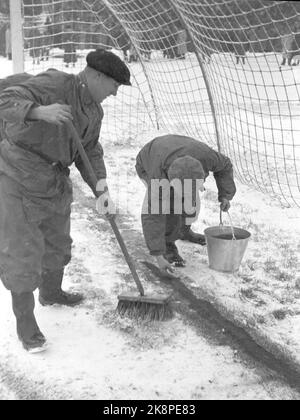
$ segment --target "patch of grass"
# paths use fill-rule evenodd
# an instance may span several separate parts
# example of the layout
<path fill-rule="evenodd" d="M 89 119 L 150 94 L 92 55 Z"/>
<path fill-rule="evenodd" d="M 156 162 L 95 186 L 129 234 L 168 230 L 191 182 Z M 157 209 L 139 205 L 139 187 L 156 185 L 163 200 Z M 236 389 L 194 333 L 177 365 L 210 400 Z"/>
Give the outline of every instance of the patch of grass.
<path fill-rule="evenodd" d="M 293 254 L 289 255 L 288 255 L 284 261 L 284 262 L 283 266 L 288 269 L 291 269 L 297 271 L 299 270 L 299 261 L 297 256 Z"/>
<path fill-rule="evenodd" d="M 287 314 L 288 313 L 284 310 L 281 309 L 277 310 L 276 310 L 272 312 L 272 315 L 276 318 L 274 319 L 280 320 L 284 320 L 286 318 Z"/>
<path fill-rule="evenodd" d="M 292 283 L 293 284 L 288 284 L 288 287 L 284 288 L 286 289 L 282 291 L 280 300 L 279 301 L 281 304 L 289 306 L 294 305 L 296 301 L 299 297 L 297 299 L 297 290 L 294 289 L 294 284 Z"/>
<path fill-rule="evenodd" d="M 249 288 L 247 289 L 241 289 L 240 291 L 241 295 L 242 295 L 248 299 L 252 299 L 252 300 L 256 298 L 256 294 L 252 291 L 254 290 Z"/>
<path fill-rule="evenodd" d="M 258 296 L 255 289 L 253 288 L 242 288 L 240 291 L 241 296 L 251 301 L 256 307 L 260 307 L 266 305 L 266 302 Z"/>
<path fill-rule="evenodd" d="M 289 282 L 293 280 L 294 276 L 294 275 L 286 271 L 287 270 L 278 269 L 274 274 L 275 279 L 282 282 Z"/>
<path fill-rule="evenodd" d="M 254 271 L 258 268 L 258 264 L 257 260 L 249 259 L 248 258 L 245 262 L 245 264 L 248 268 L 249 270 L 253 272 Z"/>
<path fill-rule="evenodd" d="M 266 324 L 266 320 L 264 316 L 262 315 L 257 315 L 256 320 L 258 324 L 262 324 L 260 325 Z"/>
<path fill-rule="evenodd" d="M 271 273 L 277 270 L 277 262 L 272 258 L 270 257 L 266 259 L 263 265 L 263 268 L 266 273 Z"/>
<path fill-rule="evenodd" d="M 244 281 L 244 282 L 249 283 L 253 281 L 253 275 L 245 273 L 240 273 L 239 272 L 238 277 Z"/>
<path fill-rule="evenodd" d="M 299 261 L 298 257 L 295 252 L 294 247 L 292 247 L 290 243 L 285 243 L 280 245 L 280 247 L 279 247 L 282 252 L 283 267 L 289 269 L 297 271 L 299 270 Z"/>
<path fill-rule="evenodd" d="M 282 242 L 279 246 L 279 247 L 282 251 L 283 252 L 289 252 L 290 248 L 291 248 L 289 243 L 285 242 L 283 244 Z"/>
<path fill-rule="evenodd" d="M 291 259 L 292 260 L 284 260 L 284 262 L 278 261 L 271 257 L 268 257 L 264 262 L 263 266 L 263 270 L 270 275 L 276 280 L 282 282 L 290 282 L 294 279 L 295 275 L 293 274 L 295 261 Z M 291 266 L 293 271 L 290 271 Z"/>

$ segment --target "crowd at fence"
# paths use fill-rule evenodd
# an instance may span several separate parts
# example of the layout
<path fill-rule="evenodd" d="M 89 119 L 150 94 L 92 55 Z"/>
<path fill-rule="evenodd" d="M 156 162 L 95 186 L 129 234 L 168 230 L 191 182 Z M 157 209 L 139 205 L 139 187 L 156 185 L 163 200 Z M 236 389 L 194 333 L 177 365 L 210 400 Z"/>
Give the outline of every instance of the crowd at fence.
<path fill-rule="evenodd" d="M 32 22 L 24 28 L 24 50 L 28 52 L 34 64 L 49 60 L 51 50 L 58 48 L 63 51 L 63 60 L 66 67 L 75 66 L 79 50 L 84 49 L 93 49 L 99 47 L 107 49 L 116 48 L 123 52 L 123 59 L 130 63 L 141 60 L 151 61 L 153 51 L 160 51 L 163 58 L 170 59 L 185 59 L 187 54 L 195 52 L 195 43 L 190 39 L 189 34 L 185 29 L 176 27 L 170 28 L 166 27 L 151 40 L 142 35 L 139 39 L 132 40 L 121 30 L 112 37 L 111 34 L 104 34 L 102 29 L 98 34 L 96 25 L 91 32 L 85 31 L 80 26 L 80 22 L 73 22 L 53 24 L 48 16 L 43 23 Z M 217 33 L 214 34 L 214 40 L 208 38 L 204 39 L 196 38 L 199 55 L 204 63 L 210 64 L 212 56 L 219 53 L 230 53 L 235 56 L 236 64 L 245 64 L 247 53 L 275 52 L 282 55 L 281 65 L 298 65 L 300 53 L 300 32 L 286 33 L 276 38 L 261 42 L 242 29 L 228 32 L 226 40 L 223 35 L 218 39 Z M 0 55 L 12 60 L 11 35 L 10 25 L 8 17 L 0 21 Z"/>

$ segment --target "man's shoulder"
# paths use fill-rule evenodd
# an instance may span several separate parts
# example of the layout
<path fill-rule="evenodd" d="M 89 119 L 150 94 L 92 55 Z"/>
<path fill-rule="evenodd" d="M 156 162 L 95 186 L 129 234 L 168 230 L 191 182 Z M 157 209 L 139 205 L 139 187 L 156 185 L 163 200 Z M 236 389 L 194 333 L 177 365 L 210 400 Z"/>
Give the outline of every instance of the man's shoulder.
<path fill-rule="evenodd" d="M 31 74 L 25 73 L 16 73 L 18 74 L 14 74 L 2 79 L 0 79 L 0 92 L 9 87 L 11 87 L 22 83 L 33 77 Z"/>
<path fill-rule="evenodd" d="M 144 145 L 141 152 L 146 151 L 166 150 L 171 152 L 178 149 L 184 150 L 188 153 L 189 150 L 192 153 L 197 150 L 203 153 L 210 154 L 214 154 L 217 152 L 207 144 L 189 136 L 178 134 L 168 134 L 156 137 Z"/>
<path fill-rule="evenodd" d="M 43 72 L 38 74 L 37 75 L 36 77 L 44 76 L 58 80 L 71 80 L 75 79 L 75 76 L 72 74 L 67 73 L 63 71 L 55 69 L 56 68 L 50 68 Z"/>
<path fill-rule="evenodd" d="M 56 69 L 49 69 L 45 71 L 38 74 L 31 78 L 23 84 L 26 88 L 35 90 L 39 90 L 42 88 L 44 90 L 57 92 L 58 91 L 64 92 L 70 88 L 70 83 L 75 80 L 75 76 Z"/>

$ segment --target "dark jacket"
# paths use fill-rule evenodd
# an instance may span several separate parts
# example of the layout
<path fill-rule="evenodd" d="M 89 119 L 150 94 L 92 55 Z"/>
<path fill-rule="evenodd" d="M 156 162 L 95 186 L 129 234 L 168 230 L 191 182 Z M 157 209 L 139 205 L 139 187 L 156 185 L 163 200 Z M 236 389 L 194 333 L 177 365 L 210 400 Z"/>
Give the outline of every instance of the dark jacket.
<path fill-rule="evenodd" d="M 231 200 L 235 194 L 236 190 L 235 184 L 233 178 L 233 168 L 230 159 L 224 155 L 214 150 L 205 144 L 192 138 L 178 135 L 167 135 L 156 138 L 144 146 L 137 157 L 136 169 L 140 178 L 146 181 L 150 190 L 151 179 L 167 179 L 168 169 L 175 159 L 185 156 L 190 156 L 200 161 L 203 167 L 205 174 L 205 179 L 209 174 L 209 172 L 213 172 L 217 185 L 219 202 L 224 198 Z M 143 229 L 146 243 L 152 255 L 162 255 L 165 251 L 165 237 L 166 215 L 162 214 L 155 215 L 145 214 L 142 217 Z M 151 194 L 149 194 L 148 210 L 151 208 Z"/>
<path fill-rule="evenodd" d="M 71 105 L 74 125 L 83 141 L 83 145 L 93 167 L 98 179 L 106 178 L 106 171 L 103 156 L 103 150 L 98 141 L 103 115 L 102 107 L 94 102 L 88 90 L 86 83 L 82 80 L 80 75 L 76 76 L 52 69 L 32 77 L 16 86 L 5 89 L 0 95 L 0 120 L 4 121 L 2 134 L 4 137 L 0 143 L 0 171 L 16 181 L 21 185 L 28 196 L 34 197 L 44 200 L 49 200 L 58 196 L 61 192 L 55 168 L 51 163 L 58 163 L 60 168 L 68 168 L 74 161 L 84 180 L 90 184 L 90 180 L 83 165 L 70 134 L 65 126 L 59 126 L 42 121 L 29 121 L 25 118 L 32 107 L 40 105 L 49 105 L 55 103 Z"/>

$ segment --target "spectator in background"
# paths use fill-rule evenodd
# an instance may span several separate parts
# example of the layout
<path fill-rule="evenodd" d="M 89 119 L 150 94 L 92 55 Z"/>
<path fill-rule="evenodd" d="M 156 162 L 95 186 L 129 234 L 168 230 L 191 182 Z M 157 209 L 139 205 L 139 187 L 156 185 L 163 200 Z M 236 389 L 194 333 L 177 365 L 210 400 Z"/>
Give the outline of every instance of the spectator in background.
<path fill-rule="evenodd" d="M 163 57 L 169 59 L 175 59 L 177 56 L 177 39 L 175 34 L 176 34 L 177 29 L 176 27 L 172 27 L 170 28 L 165 28 L 160 34 L 160 35 L 162 39 L 162 43 Z"/>
<path fill-rule="evenodd" d="M 42 29 L 43 40 L 42 55 L 42 60 L 48 61 L 49 60 L 50 48 L 51 44 L 52 46 L 52 32 L 51 21 L 48 15 L 47 17 L 44 26 Z"/>
<path fill-rule="evenodd" d="M 236 62 L 237 66 L 240 62 L 241 59 L 242 64 L 245 65 L 246 56 L 246 52 L 244 44 L 241 43 L 234 46 Z"/>
<path fill-rule="evenodd" d="M 297 54 L 295 50 L 295 38 L 294 34 L 290 33 L 291 34 L 286 34 L 281 38 L 282 52 L 282 59 L 281 66 L 285 65 L 287 63 L 291 67 L 292 63 L 293 56 Z"/>
<path fill-rule="evenodd" d="M 123 55 L 123 60 L 126 62 L 130 61 L 129 60 L 129 49 L 130 45 L 128 44 L 124 45 L 123 44 L 121 48 Z"/>
<path fill-rule="evenodd" d="M 129 63 L 133 62 L 137 62 L 138 61 L 138 57 L 137 52 L 135 46 L 131 43 L 130 42 L 129 55 Z"/>
<path fill-rule="evenodd" d="M 128 63 L 129 59 L 130 41 L 127 34 L 123 33 L 117 34 L 117 41 L 120 49 L 122 50 L 123 54 L 123 60 Z"/>
<path fill-rule="evenodd" d="M 74 38 L 74 33 L 71 25 L 67 25 L 65 31 L 63 35 L 64 43 L 64 62 L 66 67 L 69 67 L 69 64 L 72 64 L 74 68 L 77 59 L 76 50 L 76 46 Z"/>
<path fill-rule="evenodd" d="M 235 30 L 233 31 L 229 34 L 230 50 L 232 50 L 235 56 L 237 66 L 241 61 L 242 65 L 245 65 L 246 61 L 246 52 L 249 51 L 250 47 L 249 41 L 248 37 L 246 33 L 246 29 L 242 26 L 242 30 Z"/>
<path fill-rule="evenodd" d="M 6 57 L 9 59 L 7 60 L 12 60 L 12 54 L 11 37 L 11 31 L 10 24 L 9 24 L 5 32 L 5 41 L 6 49 L 5 48 Z"/>
<path fill-rule="evenodd" d="M 185 29 L 182 29 L 181 31 L 180 29 L 177 35 L 177 57 L 181 59 L 185 59 L 185 56 L 187 52 L 187 34 Z"/>
<path fill-rule="evenodd" d="M 36 26 L 34 26 L 30 31 L 29 36 L 30 40 L 29 38 L 30 56 L 31 56 L 33 60 L 33 64 L 40 64 L 40 60 L 42 56 L 42 50 L 43 38 L 42 34 L 41 29 Z"/>

